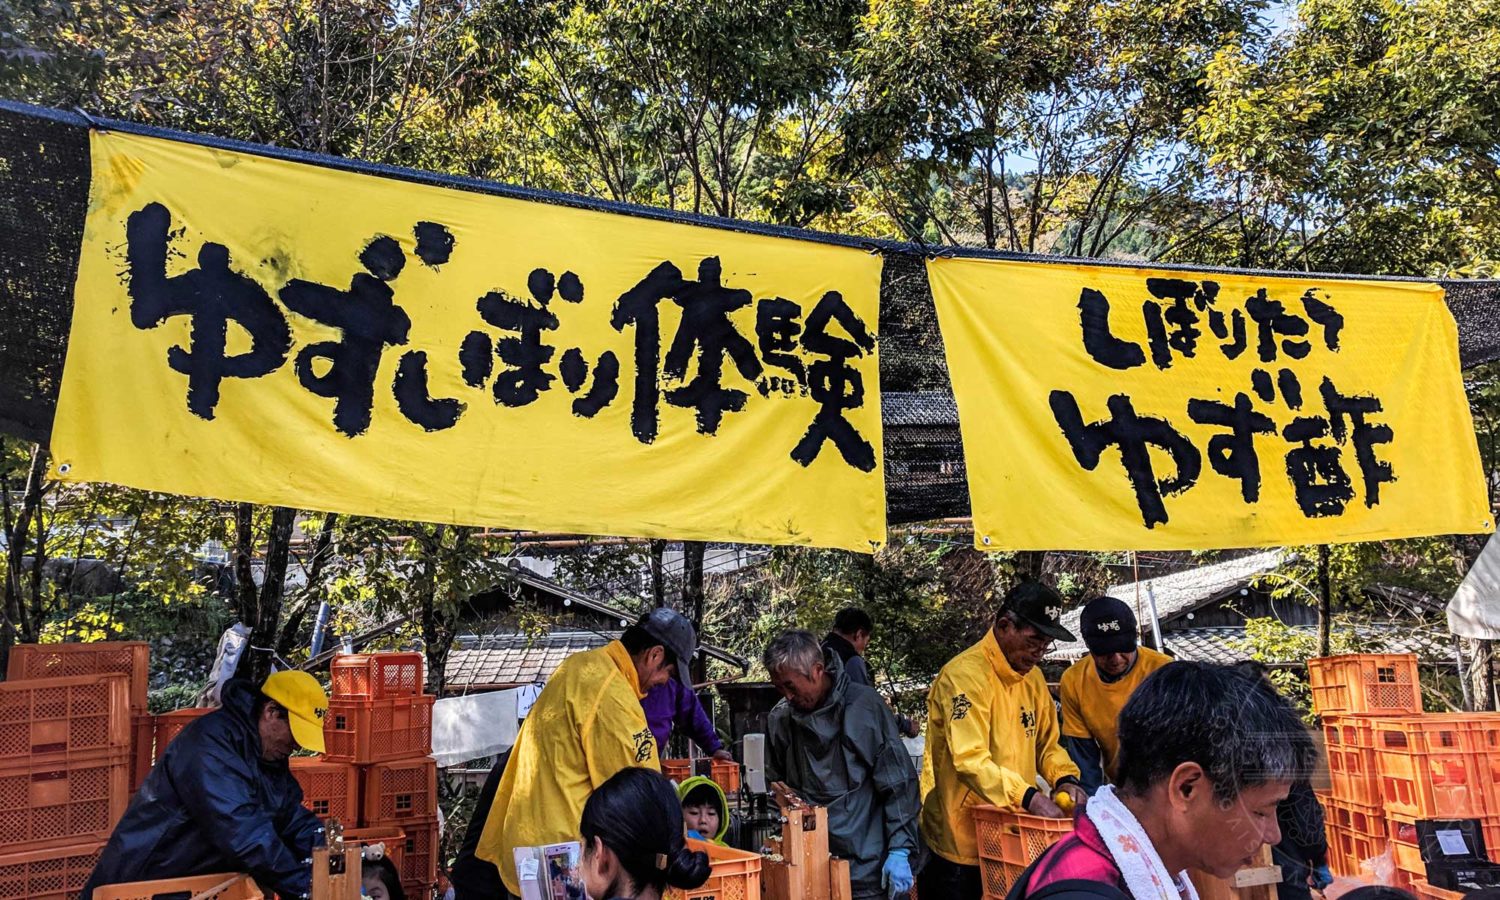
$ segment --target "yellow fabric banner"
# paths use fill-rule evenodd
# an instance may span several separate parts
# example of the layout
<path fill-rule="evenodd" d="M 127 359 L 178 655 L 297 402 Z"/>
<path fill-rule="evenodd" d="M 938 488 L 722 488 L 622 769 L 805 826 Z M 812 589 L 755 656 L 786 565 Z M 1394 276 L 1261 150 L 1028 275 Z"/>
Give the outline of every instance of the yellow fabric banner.
<path fill-rule="evenodd" d="M 978 546 L 982 549 L 1202 549 L 1351 541 L 1493 530 L 1488 498 L 1459 367 L 1456 328 L 1439 287 L 1431 284 L 1191 273 L 1147 269 L 949 258 L 929 261 L 928 269 L 958 407 Z"/>
<path fill-rule="evenodd" d="M 92 179 L 71 334 L 52 441 L 55 476 L 184 494 L 391 518 L 569 532 L 871 549 L 884 541 L 885 524 L 876 330 L 881 259 L 861 250 L 493 196 L 146 137 L 93 132 Z"/>

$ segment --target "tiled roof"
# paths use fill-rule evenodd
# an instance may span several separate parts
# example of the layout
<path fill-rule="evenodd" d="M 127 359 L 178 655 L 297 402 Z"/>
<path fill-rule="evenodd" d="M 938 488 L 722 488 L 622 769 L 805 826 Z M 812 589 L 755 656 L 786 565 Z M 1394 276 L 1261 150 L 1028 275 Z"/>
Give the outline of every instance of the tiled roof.
<path fill-rule="evenodd" d="M 1158 620 L 1165 622 L 1218 598 L 1261 575 L 1278 568 L 1286 557 L 1285 551 L 1276 549 L 1154 578 L 1112 586 L 1105 593 L 1133 605 L 1138 591 L 1142 599 L 1142 608 L 1149 616 L 1150 602 L 1154 599 Z M 1048 655 L 1049 659 L 1078 659 L 1087 652 L 1084 643 L 1080 640 L 1056 645 Z M 1061 625 L 1076 635 L 1079 631 L 1082 608 L 1064 614 Z M 1141 621 L 1142 630 L 1150 629 L 1147 621 Z"/>
<path fill-rule="evenodd" d="M 1177 659 L 1218 663 L 1240 662 L 1251 658 L 1244 645 L 1246 631 L 1239 627 L 1207 627 L 1172 630 L 1164 634 L 1164 641 Z M 1442 663 L 1452 661 L 1451 645 L 1434 631 L 1394 625 L 1371 625 L 1358 627 L 1358 637 L 1368 652 L 1417 653 L 1424 661 Z M 1303 660 L 1289 658 L 1280 660 L 1262 660 L 1270 664 L 1301 664 Z M 1316 632 L 1316 626 L 1295 626 L 1293 630 L 1309 634 Z"/>
<path fill-rule="evenodd" d="M 504 687 L 545 682 L 570 654 L 603 646 L 619 634 L 587 631 L 554 631 L 545 634 L 503 633 L 480 636 L 461 636 L 446 661 L 445 682 L 449 690 L 460 691 L 479 688 Z"/>

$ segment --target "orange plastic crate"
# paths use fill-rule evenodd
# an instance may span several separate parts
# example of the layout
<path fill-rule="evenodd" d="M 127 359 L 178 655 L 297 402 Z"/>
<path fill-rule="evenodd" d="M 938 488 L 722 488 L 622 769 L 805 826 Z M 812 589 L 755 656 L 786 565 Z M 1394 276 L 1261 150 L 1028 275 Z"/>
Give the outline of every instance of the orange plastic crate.
<path fill-rule="evenodd" d="M 0 772 L 4 772 L 37 756 L 70 755 L 95 753 L 128 752 L 130 737 L 126 681 L 121 677 L 107 674 L 4 682 L 0 684 Z"/>
<path fill-rule="evenodd" d="M 382 825 L 358 828 L 349 828 L 344 830 L 344 837 L 346 844 L 352 843 L 362 845 L 366 845 L 379 843 L 384 845 L 385 856 L 390 859 L 400 873 L 404 855 L 405 841 L 405 832 L 400 826 Z"/>
<path fill-rule="evenodd" d="M 153 766 L 154 756 L 155 717 L 149 714 L 131 716 L 130 779 L 130 790 L 132 794 L 142 785 Z"/>
<path fill-rule="evenodd" d="M 1338 799 L 1367 806 L 1378 805 L 1382 802 L 1379 786 L 1373 716 L 1352 715 L 1338 716 L 1330 715 L 1323 718 L 1323 725 L 1332 793 Z"/>
<path fill-rule="evenodd" d="M 735 793 L 739 791 L 741 782 L 741 770 L 738 762 L 712 759 L 710 771 L 712 780 L 727 793 Z"/>
<path fill-rule="evenodd" d="M 144 642 L 94 642 L 90 643 L 19 644 L 12 647 L 7 668 L 7 680 L 11 681 L 105 674 L 120 674 L 128 677 L 127 698 L 132 713 L 146 714 L 149 683 L 149 645 Z"/>
<path fill-rule="evenodd" d="M 687 890 L 671 888 L 663 896 L 669 900 L 758 900 L 761 896 L 761 855 L 692 839 L 687 840 L 690 849 L 706 852 L 710 859 L 711 870 L 708 880 L 697 888 Z"/>
<path fill-rule="evenodd" d="M 417 696 L 423 692 L 423 654 L 415 652 L 384 653 L 340 655 L 334 658 L 330 668 L 332 698 L 339 699 L 360 699 L 375 700 Z"/>
<path fill-rule="evenodd" d="M 434 892 L 434 884 L 422 882 L 403 882 L 403 890 L 407 900 L 431 900 Z"/>
<path fill-rule="evenodd" d="M 430 756 L 373 764 L 365 768 L 362 774 L 362 824 L 370 825 L 429 818 L 438 816 L 436 762 Z"/>
<path fill-rule="evenodd" d="M 996 893 L 1003 897 L 1013 880 L 1054 843 L 1075 829 L 1072 818 L 1056 819 L 1013 812 L 982 804 L 971 810 L 974 822 L 986 896 Z"/>
<path fill-rule="evenodd" d="M 1319 714 L 1361 714 L 1408 715 L 1422 713 L 1421 693 L 1417 670 L 1417 657 L 1413 654 L 1353 654 L 1309 659 L 1307 664 L 1314 708 Z"/>
<path fill-rule="evenodd" d="M 409 822 L 402 825 L 405 836 L 401 844 L 400 862 L 398 868 L 403 883 L 412 882 L 433 885 L 436 880 L 439 846 L 438 824 L 435 818 L 424 822 Z"/>
<path fill-rule="evenodd" d="M 1325 815 L 1325 822 L 1330 825 L 1375 839 L 1384 839 L 1387 834 L 1387 818 L 1384 809 L 1378 804 L 1371 805 L 1352 802 L 1335 796 L 1324 799 Z"/>
<path fill-rule="evenodd" d="M 1388 813 L 1419 818 L 1461 818 L 1485 815 L 1489 788 L 1486 783 L 1492 763 L 1468 749 L 1467 735 L 1455 722 L 1437 716 L 1378 720 L 1375 724 L 1377 747 L 1377 765 L 1383 802 Z"/>
<path fill-rule="evenodd" d="M 661 773 L 674 782 L 680 783 L 694 776 L 694 770 L 692 760 L 686 759 L 665 759 L 661 761 Z"/>
<path fill-rule="evenodd" d="M 101 855 L 104 842 L 88 842 L 80 844 L 72 844 L 53 849 L 0 855 L 0 900 L 73 900 L 78 896 Z"/>
<path fill-rule="evenodd" d="M 352 764 L 330 761 L 315 757 L 294 757 L 289 761 L 291 773 L 303 790 L 303 805 L 321 819 L 337 818 L 341 823 L 355 824 L 358 816 L 358 771 Z"/>
<path fill-rule="evenodd" d="M 192 722 L 214 711 L 210 708 L 187 708 L 159 714 L 155 718 L 155 759 L 159 759 L 167 746 Z"/>
<path fill-rule="evenodd" d="M 1435 887 L 1426 882 L 1423 877 L 1415 877 L 1410 880 L 1411 891 L 1424 900 L 1461 900 L 1465 897 L 1464 893 Z"/>
<path fill-rule="evenodd" d="M 121 751 L 85 756 L 39 758 L 0 774 L 0 852 L 51 849 L 97 840 L 106 840 L 128 804 L 129 753 Z"/>
<path fill-rule="evenodd" d="M 434 698 L 428 694 L 414 697 L 385 700 L 331 700 L 325 722 L 326 757 L 331 760 L 365 764 L 431 754 L 431 721 Z"/>
<path fill-rule="evenodd" d="M 1331 868 L 1337 873 L 1346 877 L 1357 877 L 1361 874 L 1363 861 L 1384 854 L 1387 843 L 1385 839 L 1357 833 L 1341 828 L 1328 828 L 1328 851 Z"/>
<path fill-rule="evenodd" d="M 220 873 L 179 878 L 111 885 L 96 888 L 93 893 L 94 900 L 155 900 L 161 898 L 201 897 L 207 900 L 263 900 L 266 896 L 249 876 L 235 873 Z"/>

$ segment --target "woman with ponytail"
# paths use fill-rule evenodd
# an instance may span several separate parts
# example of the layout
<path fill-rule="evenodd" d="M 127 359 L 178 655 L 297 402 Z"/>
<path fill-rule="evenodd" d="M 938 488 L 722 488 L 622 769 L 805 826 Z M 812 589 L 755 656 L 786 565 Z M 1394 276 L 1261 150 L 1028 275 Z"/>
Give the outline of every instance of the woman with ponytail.
<path fill-rule="evenodd" d="M 583 847 L 581 868 L 585 887 L 590 900 L 658 900 L 668 886 L 684 889 L 700 887 L 708 878 L 711 870 L 707 854 L 686 847 L 681 807 L 671 783 L 657 771 L 634 767 L 621 770 L 599 787 L 586 801 L 580 825 Z"/>

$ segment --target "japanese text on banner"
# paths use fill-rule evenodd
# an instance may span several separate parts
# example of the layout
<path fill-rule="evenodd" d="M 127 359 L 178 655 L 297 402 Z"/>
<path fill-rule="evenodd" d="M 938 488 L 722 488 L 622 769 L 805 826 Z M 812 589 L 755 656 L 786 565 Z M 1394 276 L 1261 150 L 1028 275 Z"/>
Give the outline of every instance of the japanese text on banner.
<path fill-rule="evenodd" d="M 884 541 L 884 513 L 876 335 L 880 259 L 856 250 L 444 189 L 158 139 L 94 132 L 93 176 L 70 342 L 53 441 L 55 475 L 178 493 L 386 517 L 588 533 L 869 548 Z"/>
<path fill-rule="evenodd" d="M 1456 330 L 1437 285 L 1186 273 L 1139 269 L 939 258 L 928 266 L 960 415 L 978 546 L 990 549 L 1202 549 L 1358 540 L 1493 530 L 1481 468 L 1458 363 Z"/>

